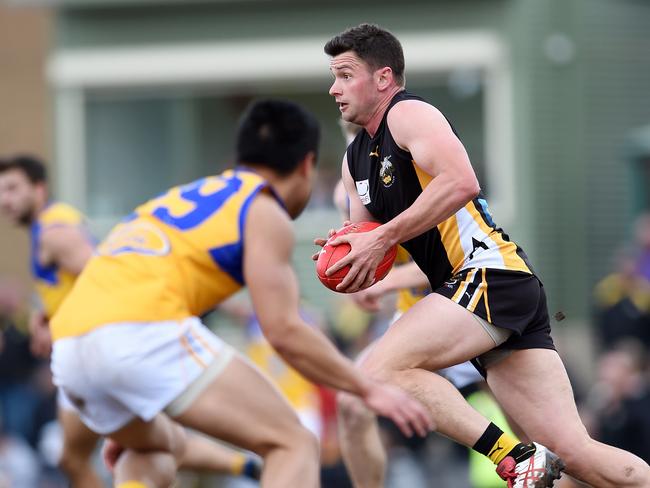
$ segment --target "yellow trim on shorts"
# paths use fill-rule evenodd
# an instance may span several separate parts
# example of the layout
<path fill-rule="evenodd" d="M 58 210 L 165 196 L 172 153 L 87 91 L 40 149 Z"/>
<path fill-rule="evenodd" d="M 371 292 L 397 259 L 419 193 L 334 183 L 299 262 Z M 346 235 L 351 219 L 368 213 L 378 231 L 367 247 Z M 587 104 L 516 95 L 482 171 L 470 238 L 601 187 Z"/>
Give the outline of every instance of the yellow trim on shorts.
<path fill-rule="evenodd" d="M 484 284 L 484 290 L 483 295 L 486 312 L 486 315 L 488 323 L 492 323 L 490 310 L 488 302 L 488 286 L 486 278 L 486 270 L 484 267 L 482 270 L 482 284 Z"/>
<path fill-rule="evenodd" d="M 484 281 L 482 280 L 478 285 L 466 308 L 468 311 L 473 312 L 478 304 L 483 294 L 484 290 Z"/>
<path fill-rule="evenodd" d="M 179 338 L 180 342 L 183 347 L 189 354 L 199 365 L 201 367 L 205 369 L 207 366 L 203 360 L 200 357 L 194 350 L 188 340 L 184 333 Z"/>
<path fill-rule="evenodd" d="M 471 269 L 459 286 L 456 292 L 452 297 L 452 301 L 459 303 L 461 300 L 467 288 L 474 278 L 476 273 L 476 268 Z"/>

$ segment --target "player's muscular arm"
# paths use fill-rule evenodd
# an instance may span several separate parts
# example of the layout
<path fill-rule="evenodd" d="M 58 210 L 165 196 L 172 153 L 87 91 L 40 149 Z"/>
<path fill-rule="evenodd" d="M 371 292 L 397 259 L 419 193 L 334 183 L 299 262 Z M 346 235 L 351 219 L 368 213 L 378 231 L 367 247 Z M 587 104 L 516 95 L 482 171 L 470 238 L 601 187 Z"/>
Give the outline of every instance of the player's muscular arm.
<path fill-rule="evenodd" d="M 340 354 L 323 334 L 304 323 L 299 314 L 299 294 L 297 280 L 290 263 L 294 242 L 292 225 L 286 213 L 267 195 L 259 195 L 251 205 L 245 228 L 244 274 L 251 298 L 265 336 L 283 358 L 307 378 L 315 382 L 363 396 L 368 387 L 368 383 L 345 357 Z"/>
<path fill-rule="evenodd" d="M 408 240 L 434 227 L 454 214 L 479 194 L 480 188 L 474 172 L 465 149 L 442 114 L 437 109 L 420 101 L 408 100 L 396 104 L 388 114 L 387 123 L 397 144 L 411 153 L 418 168 L 433 178 L 414 203 L 410 207 L 380 228 L 388 246 Z"/>
<path fill-rule="evenodd" d="M 42 237 L 41 254 L 40 259 L 43 264 L 56 264 L 62 269 L 75 275 L 80 274 L 93 252 L 93 247 L 85 233 L 80 228 L 73 226 L 55 226 L 44 230 Z"/>

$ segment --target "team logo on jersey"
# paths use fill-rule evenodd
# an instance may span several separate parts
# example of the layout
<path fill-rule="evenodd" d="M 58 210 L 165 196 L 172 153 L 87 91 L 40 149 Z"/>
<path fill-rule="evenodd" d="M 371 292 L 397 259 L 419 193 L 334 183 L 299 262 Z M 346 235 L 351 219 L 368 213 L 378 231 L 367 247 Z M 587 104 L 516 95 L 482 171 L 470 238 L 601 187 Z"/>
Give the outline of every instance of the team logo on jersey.
<path fill-rule="evenodd" d="M 369 204 L 371 201 L 369 190 L 369 180 L 368 179 L 360 181 L 355 181 L 358 194 L 362 204 L 365 205 Z"/>
<path fill-rule="evenodd" d="M 380 178 L 384 187 L 388 188 L 394 183 L 395 179 L 395 169 L 393 165 L 390 161 L 391 155 L 385 157 L 381 162 L 381 167 L 379 173 Z"/>
<path fill-rule="evenodd" d="M 163 256 L 169 253 L 171 246 L 169 241 L 165 234 L 159 229 L 150 223 L 141 221 L 136 221 L 118 225 L 109 235 L 105 241 L 98 247 L 97 253 L 101 255 L 110 255 L 114 256 L 127 253 L 133 253 L 154 256 Z"/>

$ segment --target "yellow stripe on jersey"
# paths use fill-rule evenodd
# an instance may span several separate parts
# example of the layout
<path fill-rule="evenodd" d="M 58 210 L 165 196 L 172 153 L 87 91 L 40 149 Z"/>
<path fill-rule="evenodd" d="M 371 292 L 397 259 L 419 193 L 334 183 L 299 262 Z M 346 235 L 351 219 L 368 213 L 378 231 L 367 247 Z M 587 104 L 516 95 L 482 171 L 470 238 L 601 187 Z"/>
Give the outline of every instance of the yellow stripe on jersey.
<path fill-rule="evenodd" d="M 449 262 L 452 268 L 452 275 L 471 267 L 487 267 L 532 273 L 524 261 L 517 253 L 517 244 L 505 240 L 501 232 L 496 230 L 487 223 L 476 207 L 476 200 L 472 200 L 454 215 L 439 224 L 437 228 Z M 432 176 L 421 170 L 416 163 L 412 161 L 418 179 L 423 190 L 433 180 Z M 481 246 L 480 253 L 475 253 L 473 246 L 476 238 Z M 478 262 L 473 262 L 479 254 Z"/>
<path fill-rule="evenodd" d="M 243 232 L 249 205 L 258 193 L 268 188 L 266 180 L 251 171 L 229 170 L 218 176 L 209 177 L 175 188 L 137 208 L 125 221 L 115 227 L 99 247 L 79 278 L 77 284 L 51 323 L 54 340 L 64 337 L 81 335 L 106 324 L 126 322 L 151 322 L 183 319 L 204 314 L 243 286 Z"/>
<path fill-rule="evenodd" d="M 484 233 L 496 244 L 501 255 L 506 269 L 514 271 L 521 271 L 527 273 L 532 273 L 522 258 L 517 253 L 517 247 L 513 242 L 507 241 L 503 238 L 501 232 L 497 231 L 488 225 L 480 214 L 473 200 L 467 204 L 465 208 Z"/>
<path fill-rule="evenodd" d="M 39 215 L 31 227 L 31 267 L 35 289 L 47 318 L 52 318 L 65 298 L 72 288 L 76 279 L 76 275 L 63 270 L 56 265 L 42 265 L 39 260 L 41 235 L 43 231 L 53 227 L 66 226 L 83 227 L 85 220 L 84 215 L 72 206 L 64 203 L 56 202 L 48 205 Z"/>
<path fill-rule="evenodd" d="M 452 216 L 439 224 L 437 227 L 440 234 L 441 240 L 453 269 L 452 274 L 456 274 L 461 269 L 465 256 L 461 244 L 459 231 L 455 216 Z M 412 160 L 420 184 L 423 190 L 433 180 L 432 176 L 425 172 Z"/>

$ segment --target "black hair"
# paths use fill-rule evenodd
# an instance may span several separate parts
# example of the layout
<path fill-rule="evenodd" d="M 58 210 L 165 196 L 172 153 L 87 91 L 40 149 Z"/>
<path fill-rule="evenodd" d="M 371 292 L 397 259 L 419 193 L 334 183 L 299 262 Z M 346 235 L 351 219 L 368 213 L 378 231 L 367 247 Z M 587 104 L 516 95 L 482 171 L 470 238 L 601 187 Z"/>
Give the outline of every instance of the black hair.
<path fill-rule="evenodd" d="M 257 101 L 251 104 L 242 117 L 236 139 L 236 159 L 238 164 L 246 164 L 270 168 L 278 174 L 283 176 L 291 173 L 310 151 L 317 155 L 320 136 L 319 124 L 315 116 L 296 103 L 285 100 L 269 100 Z"/>
<path fill-rule="evenodd" d="M 334 37 L 326 43 L 324 50 L 326 54 L 333 57 L 349 51 L 354 51 L 358 57 L 364 61 L 374 70 L 385 67 L 391 67 L 396 82 L 402 86 L 404 82 L 404 73 L 405 65 L 402 47 L 398 39 L 390 32 L 374 24 L 363 23 L 355 27 L 351 27 Z"/>
<path fill-rule="evenodd" d="M 8 158 L 4 158 L 0 159 L 0 173 L 16 169 L 22 171 L 30 181 L 32 184 L 43 183 L 47 183 L 47 171 L 44 163 L 39 159 L 33 156 L 27 155 L 18 155 Z"/>

